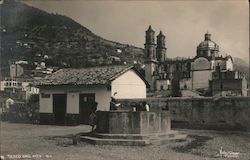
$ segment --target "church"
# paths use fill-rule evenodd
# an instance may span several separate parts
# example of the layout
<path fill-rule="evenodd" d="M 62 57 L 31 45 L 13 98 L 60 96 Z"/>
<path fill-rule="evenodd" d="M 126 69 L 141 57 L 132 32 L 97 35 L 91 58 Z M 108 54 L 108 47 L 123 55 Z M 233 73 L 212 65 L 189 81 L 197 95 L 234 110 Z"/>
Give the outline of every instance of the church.
<path fill-rule="evenodd" d="M 211 34 L 207 32 L 204 36 L 204 40 L 197 47 L 196 56 L 193 58 L 178 58 L 172 59 L 167 57 L 167 48 L 165 42 L 165 36 L 161 31 L 156 37 L 156 44 L 155 41 L 155 32 L 150 25 L 146 32 L 144 48 L 145 60 L 144 58 L 145 70 L 145 77 L 150 85 L 149 93 L 154 93 L 158 92 L 167 93 L 168 96 L 184 96 L 183 93 L 188 91 L 188 96 L 196 95 L 201 96 L 247 96 L 247 81 L 244 76 L 244 74 L 239 72 L 234 69 L 233 59 L 230 55 L 224 56 L 220 55 L 219 47 L 211 38 Z"/>

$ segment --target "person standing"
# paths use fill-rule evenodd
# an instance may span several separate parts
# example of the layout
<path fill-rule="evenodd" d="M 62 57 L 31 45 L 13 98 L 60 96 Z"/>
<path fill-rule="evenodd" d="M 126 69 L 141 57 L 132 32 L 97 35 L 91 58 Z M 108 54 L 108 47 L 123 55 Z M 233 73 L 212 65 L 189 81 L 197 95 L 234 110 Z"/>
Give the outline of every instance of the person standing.
<path fill-rule="evenodd" d="M 150 108 L 148 104 L 146 102 L 145 107 L 146 111 L 149 111 L 149 107 Z"/>
<path fill-rule="evenodd" d="M 147 111 L 151 110 L 150 109 L 149 103 L 148 105 L 146 102 L 143 102 L 143 105 L 144 109 L 142 110 Z"/>
<path fill-rule="evenodd" d="M 118 108 L 119 108 L 121 104 L 116 101 L 114 97 L 111 97 L 110 108 L 110 110 L 118 110 Z"/>
<path fill-rule="evenodd" d="M 97 104 L 96 101 L 93 107 L 92 111 L 89 117 L 89 126 L 90 124 L 92 128 L 91 131 L 94 132 L 96 128 L 97 119 L 96 112 L 97 108 Z"/>

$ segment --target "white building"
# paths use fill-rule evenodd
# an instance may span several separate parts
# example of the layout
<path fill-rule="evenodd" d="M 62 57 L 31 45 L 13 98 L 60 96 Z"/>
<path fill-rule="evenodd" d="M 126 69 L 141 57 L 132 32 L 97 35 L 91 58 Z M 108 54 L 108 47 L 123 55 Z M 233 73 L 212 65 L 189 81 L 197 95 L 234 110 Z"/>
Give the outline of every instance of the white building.
<path fill-rule="evenodd" d="M 179 58 L 173 59 L 167 57 L 167 47 L 165 39 L 166 38 L 161 31 L 156 37 L 156 44 L 155 41 L 155 32 L 150 25 L 147 31 L 146 29 L 145 46 L 144 50 L 145 54 L 145 79 L 149 82 L 150 86 L 149 92 L 154 93 L 159 91 L 163 91 L 170 92 L 169 96 L 182 96 L 182 90 L 191 91 L 191 97 L 195 93 L 206 96 L 211 95 L 211 90 L 210 81 L 212 81 L 212 74 L 216 71 L 216 67 L 220 67 L 221 72 L 231 72 L 235 71 L 233 62 L 233 58 L 229 55 L 225 56 L 222 56 L 219 51 L 219 46 L 211 38 L 211 34 L 207 32 L 204 36 L 204 40 L 197 45 L 196 56 L 193 58 Z M 234 79 L 232 78 L 227 80 L 233 83 Z"/>
<path fill-rule="evenodd" d="M 21 77 L 19 76 L 23 75 L 24 71 L 23 67 L 19 64 L 11 64 L 10 67 L 10 77 Z"/>
<path fill-rule="evenodd" d="M 2 80 L 1 79 L 0 85 L 0 87 L 1 85 L 0 90 L 3 91 L 7 89 L 9 89 L 13 90 L 14 93 L 16 90 L 22 90 L 22 83 L 16 79 L 14 78 L 6 78 Z"/>
<path fill-rule="evenodd" d="M 86 123 L 95 103 L 97 103 L 97 110 L 109 111 L 110 107 L 111 96 L 117 99 L 129 99 L 146 98 L 146 89 L 148 85 L 147 81 L 144 78 L 134 67 L 120 66 L 109 66 L 107 67 L 100 67 L 80 69 L 61 69 L 42 80 L 39 86 L 40 90 L 40 111 L 41 123 L 70 124 Z"/>
<path fill-rule="evenodd" d="M 4 91 L 10 93 L 19 93 L 23 92 L 26 94 L 23 96 L 21 96 L 23 100 L 28 100 L 31 95 L 34 94 L 39 94 L 39 88 L 35 87 L 31 81 L 26 81 L 21 79 L 11 78 L 6 78 L 0 81 L 0 91 Z M 17 98 L 16 96 L 15 98 Z"/>

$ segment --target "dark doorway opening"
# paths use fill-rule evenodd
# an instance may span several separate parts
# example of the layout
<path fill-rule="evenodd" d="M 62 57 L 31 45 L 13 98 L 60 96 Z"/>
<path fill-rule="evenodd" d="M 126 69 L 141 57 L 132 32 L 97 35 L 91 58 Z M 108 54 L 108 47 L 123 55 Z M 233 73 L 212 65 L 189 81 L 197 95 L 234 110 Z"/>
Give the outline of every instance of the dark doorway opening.
<path fill-rule="evenodd" d="M 96 94 L 80 94 L 79 101 L 79 107 L 80 119 L 80 123 L 84 124 L 88 124 L 89 117 L 94 108 L 95 106 L 96 108 L 95 95 Z"/>
<path fill-rule="evenodd" d="M 53 94 L 53 111 L 55 118 L 55 124 L 61 125 L 65 125 L 66 108 L 67 99 L 67 95 L 65 94 Z"/>

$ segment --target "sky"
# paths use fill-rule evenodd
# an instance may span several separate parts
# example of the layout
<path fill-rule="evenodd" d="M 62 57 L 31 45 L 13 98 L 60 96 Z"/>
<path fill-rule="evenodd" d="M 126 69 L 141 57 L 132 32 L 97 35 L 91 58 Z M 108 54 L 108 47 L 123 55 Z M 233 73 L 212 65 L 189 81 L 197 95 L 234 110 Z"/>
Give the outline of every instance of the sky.
<path fill-rule="evenodd" d="M 127 0 L 101 0 L 97 1 L 83 0 L 57 0 L 22 0 L 24 3 L 46 11 L 50 13 L 58 13 L 70 17 L 96 34 L 106 39 L 140 47 L 144 47 L 145 37 L 145 31 L 151 24 L 157 35 L 161 29 L 166 36 L 167 56 L 171 58 L 176 57 L 194 57 L 196 54 L 196 48 L 200 42 L 204 40 L 204 35 L 207 31 L 212 34 L 211 39 L 219 45 L 221 54 L 224 55 L 228 54 L 237 57 L 243 58 L 248 60 L 249 52 L 249 5 L 247 0 L 215 0 L 211 1 L 185 0 L 148 1 L 141 0 L 137 1 Z"/>

